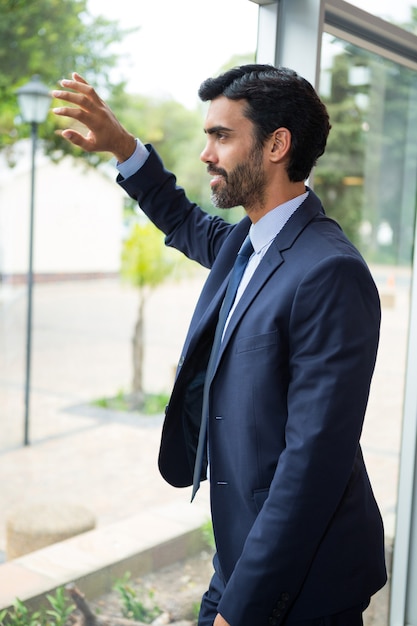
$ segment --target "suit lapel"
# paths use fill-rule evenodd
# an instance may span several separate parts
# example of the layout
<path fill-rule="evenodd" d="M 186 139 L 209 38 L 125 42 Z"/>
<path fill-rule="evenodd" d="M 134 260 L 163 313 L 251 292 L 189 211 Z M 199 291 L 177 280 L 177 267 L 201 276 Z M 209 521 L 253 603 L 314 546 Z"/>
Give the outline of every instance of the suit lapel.
<path fill-rule="evenodd" d="M 217 322 L 218 315 L 226 290 L 231 271 L 237 254 L 242 244 L 248 233 L 250 225 L 250 219 L 246 217 L 238 223 L 223 245 L 213 266 L 203 288 L 198 301 L 190 324 L 189 329 L 184 345 L 183 354 L 190 354 L 198 345 L 202 335 L 207 333 L 211 328 L 214 336 L 215 326 Z"/>

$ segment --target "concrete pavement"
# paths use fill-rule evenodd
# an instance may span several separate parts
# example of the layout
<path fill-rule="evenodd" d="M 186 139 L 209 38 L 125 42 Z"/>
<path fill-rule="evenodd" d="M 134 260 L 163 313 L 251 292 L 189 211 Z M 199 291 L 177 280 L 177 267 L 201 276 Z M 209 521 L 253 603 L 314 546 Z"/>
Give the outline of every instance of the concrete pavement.
<path fill-rule="evenodd" d="M 22 447 L 24 412 L 23 398 L 25 353 L 25 289 L 20 287 L 11 291 L 0 307 L 0 472 L 0 551 L 5 551 L 5 518 L 17 505 L 37 500 L 66 500 L 85 505 L 93 511 L 100 525 L 116 521 L 163 503 L 188 502 L 191 495 L 184 490 L 173 489 L 162 480 L 156 467 L 162 416 L 144 416 L 113 412 L 91 406 L 92 399 L 114 395 L 121 389 L 129 390 L 132 375 L 130 345 L 138 303 L 136 292 L 114 280 L 93 281 L 35 285 L 30 415 L 30 446 Z M 194 277 L 185 283 L 174 284 L 151 296 L 148 305 L 147 345 L 145 387 L 150 392 L 169 391 L 175 365 L 189 318 L 201 285 L 201 277 Z"/>

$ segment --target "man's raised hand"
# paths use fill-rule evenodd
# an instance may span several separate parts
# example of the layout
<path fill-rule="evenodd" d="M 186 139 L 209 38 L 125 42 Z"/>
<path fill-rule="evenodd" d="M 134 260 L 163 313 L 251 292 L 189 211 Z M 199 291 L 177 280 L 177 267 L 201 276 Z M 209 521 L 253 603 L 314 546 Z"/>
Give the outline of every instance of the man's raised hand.
<path fill-rule="evenodd" d="M 64 138 L 88 152 L 98 152 L 103 151 L 112 153 L 120 163 L 125 161 L 133 154 L 136 144 L 135 138 L 122 126 L 106 103 L 100 98 L 92 86 L 78 74 L 74 72 L 71 79 L 63 79 L 60 84 L 65 90 L 53 90 L 52 95 L 56 98 L 69 103 L 74 106 L 63 106 L 54 108 L 53 112 L 57 115 L 71 118 L 80 122 L 86 126 L 88 131 L 85 136 L 73 129 L 64 129 L 61 134 Z"/>

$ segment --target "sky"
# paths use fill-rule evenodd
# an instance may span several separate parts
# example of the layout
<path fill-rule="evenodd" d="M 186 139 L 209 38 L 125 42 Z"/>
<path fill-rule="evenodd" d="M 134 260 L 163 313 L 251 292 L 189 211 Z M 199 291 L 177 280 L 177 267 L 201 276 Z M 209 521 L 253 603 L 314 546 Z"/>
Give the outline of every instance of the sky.
<path fill-rule="evenodd" d="M 192 109 L 198 101 L 197 89 L 205 78 L 217 74 L 221 66 L 236 54 L 255 53 L 257 38 L 258 5 L 248 0 L 211 0 L 207 2 L 200 0 L 88 0 L 90 14 L 101 15 L 118 22 L 122 28 L 141 27 L 136 33 L 127 37 L 121 46 L 116 47 L 117 53 L 130 55 L 120 66 L 120 71 L 128 81 L 128 92 L 146 95 L 168 95 Z"/>

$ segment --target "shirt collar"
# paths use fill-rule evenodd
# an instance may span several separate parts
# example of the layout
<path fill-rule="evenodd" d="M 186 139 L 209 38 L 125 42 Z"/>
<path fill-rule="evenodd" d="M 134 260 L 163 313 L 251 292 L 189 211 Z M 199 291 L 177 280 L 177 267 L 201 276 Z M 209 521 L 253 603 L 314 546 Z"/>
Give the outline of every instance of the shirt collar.
<path fill-rule="evenodd" d="M 278 206 L 264 215 L 259 221 L 251 225 L 249 235 L 256 254 L 258 253 L 275 238 L 282 229 L 291 216 L 295 212 L 308 196 L 309 189 L 306 192 Z"/>

